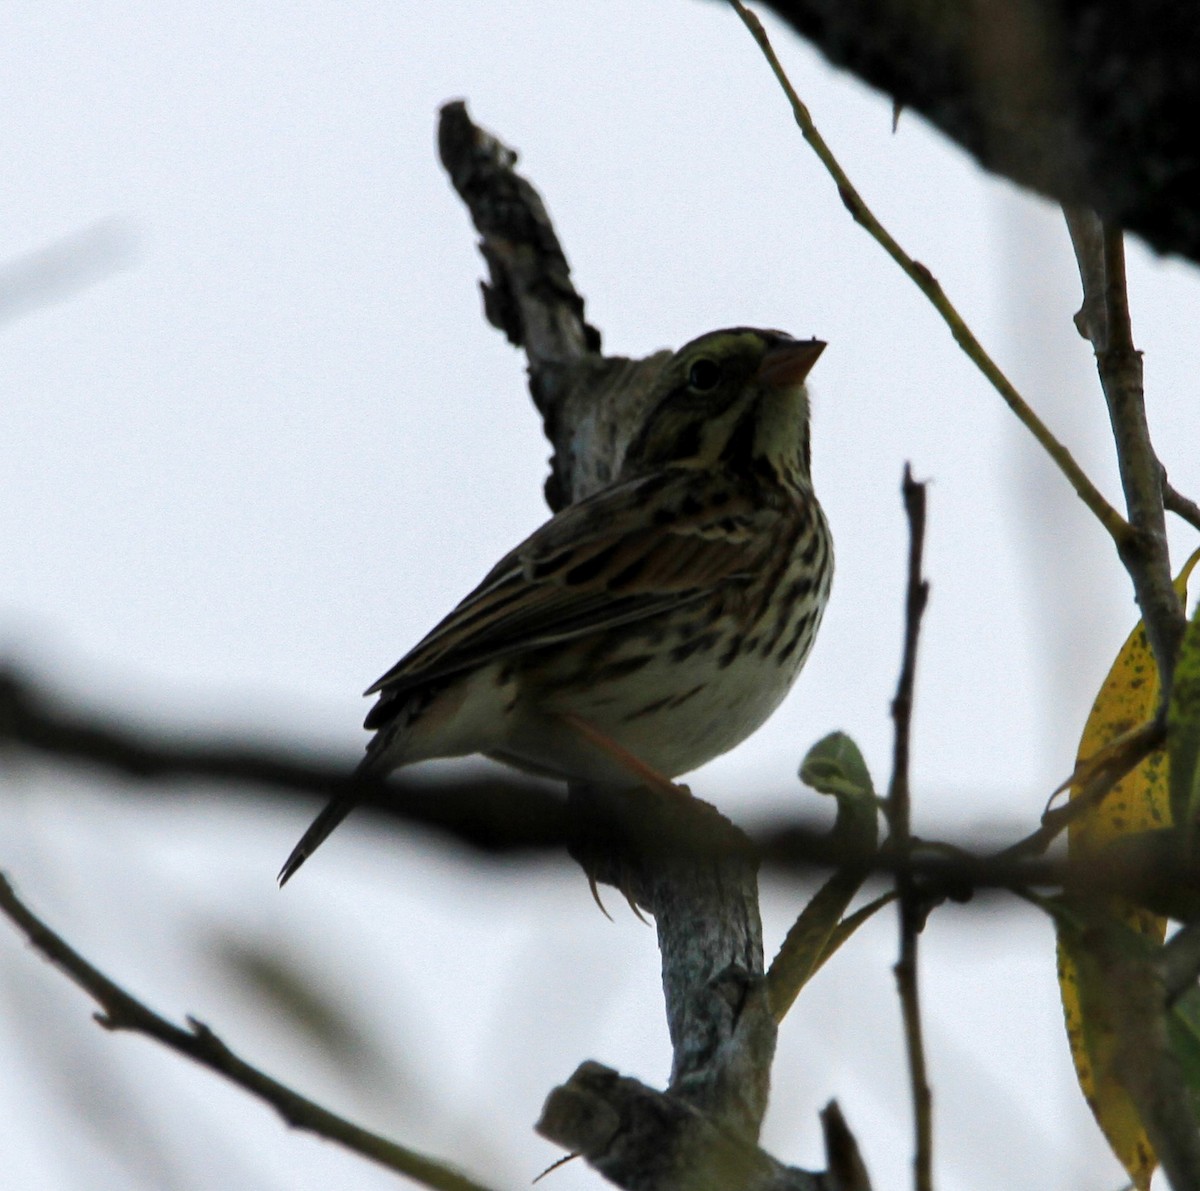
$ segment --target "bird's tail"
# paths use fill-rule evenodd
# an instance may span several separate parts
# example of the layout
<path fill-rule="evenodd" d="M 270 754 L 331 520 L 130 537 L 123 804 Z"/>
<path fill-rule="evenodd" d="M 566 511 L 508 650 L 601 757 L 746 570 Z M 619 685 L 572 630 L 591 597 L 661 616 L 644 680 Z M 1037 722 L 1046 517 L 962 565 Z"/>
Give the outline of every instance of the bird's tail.
<path fill-rule="evenodd" d="M 358 802 L 353 786 L 335 794 L 308 828 L 290 854 L 278 875 L 279 887 L 284 886 L 304 863 L 347 816 Z M 368 754 L 355 772 L 355 779 L 360 780 L 369 776 L 379 776 L 374 757 Z"/>

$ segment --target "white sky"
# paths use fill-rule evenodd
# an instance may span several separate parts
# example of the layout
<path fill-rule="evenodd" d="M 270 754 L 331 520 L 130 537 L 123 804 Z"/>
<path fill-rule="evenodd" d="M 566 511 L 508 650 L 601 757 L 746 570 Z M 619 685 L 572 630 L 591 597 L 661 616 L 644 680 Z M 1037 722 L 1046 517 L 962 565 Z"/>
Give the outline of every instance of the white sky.
<path fill-rule="evenodd" d="M 1031 826 L 1070 763 L 1086 706 L 1136 613 L 1108 543 L 909 284 L 849 217 L 797 130 L 763 60 L 730 10 L 695 0 L 167 5 L 9 0 L 0 19 L 0 379 L 7 418 L 0 440 L 0 638 L 6 651 L 82 700 L 132 711 L 147 723 L 280 736 L 358 754 L 363 690 L 546 514 L 540 494 L 547 448 L 524 389 L 522 358 L 481 318 L 475 236 L 435 157 L 435 109 L 456 96 L 511 145 L 547 202 L 608 350 L 638 355 L 724 324 L 774 325 L 830 342 L 813 376 L 815 481 L 837 539 L 838 576 L 822 636 L 794 694 L 760 734 L 689 781 L 735 818 L 813 806 L 793 777 L 806 746 L 837 726 L 860 741 L 878 783 L 886 782 L 906 540 L 898 490 L 904 460 L 932 481 L 927 566 L 934 587 L 920 662 L 914 776 L 918 831 L 960 838 L 1003 824 Z M 353 819 L 282 894 L 273 876 L 308 819 L 300 807 L 165 797 L 154 800 L 8 760 L 0 809 L 0 864 L 38 908 L 93 960 L 170 1015 L 198 1014 L 259 1065 L 406 1143 L 453 1159 L 494 1186 L 522 1186 L 559 1155 L 530 1132 L 545 1093 L 589 1057 L 662 1086 L 669 1064 L 653 934 L 624 912 L 602 919 L 574 871 L 484 868 Z M 145 1041 L 102 1034 L 79 993 L 0 932 L 0 1062 L 0 1182 L 32 1191 L 123 1188 L 395 1186 L 393 1178 L 282 1127 L 264 1108 Z M 908 113 L 893 136 L 890 106 L 770 24 L 795 82 L 869 203 L 942 283 L 996 357 L 1115 501 L 1115 471 L 1089 352 L 1070 322 L 1079 299 L 1068 242 L 1055 209 L 987 176 Z M 926 934 L 926 1005 L 944 1190 L 1115 1185 L 1120 1181 L 1074 1085 L 1057 1005 L 1052 934 L 1031 912 L 1000 903 L 940 911 Z M 781 1159 L 819 1167 L 818 1107 L 838 1097 L 881 1189 L 904 1185 L 910 1151 L 906 1078 L 891 973 L 895 923 L 885 913 L 824 970 L 784 1024 L 765 1145 Z M 1196 271 L 1130 250 L 1135 337 L 1145 352 L 1151 424 L 1176 486 L 1200 494 L 1192 389 L 1199 368 Z M 231 940 L 284 955 L 373 1033 L 372 1060 L 324 1059 L 284 1021 L 265 1017 L 227 957 Z M 99 280 L 40 303 L 17 291 L 32 255 L 73 236 Z M 772 886 L 765 893 L 768 947 L 777 946 L 805 891 Z M 600 1185 L 579 1162 L 550 1177 L 556 1189 Z"/>

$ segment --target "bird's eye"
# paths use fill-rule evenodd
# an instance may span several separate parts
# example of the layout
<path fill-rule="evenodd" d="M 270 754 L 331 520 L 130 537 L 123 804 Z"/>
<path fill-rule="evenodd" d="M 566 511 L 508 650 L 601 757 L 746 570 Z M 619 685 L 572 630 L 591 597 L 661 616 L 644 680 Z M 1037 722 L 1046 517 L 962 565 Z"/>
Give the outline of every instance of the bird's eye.
<path fill-rule="evenodd" d="M 722 373 L 720 365 L 709 358 L 702 358 L 694 362 L 688 374 L 688 382 L 690 387 L 701 392 L 710 391 L 716 387 L 720 381 Z"/>

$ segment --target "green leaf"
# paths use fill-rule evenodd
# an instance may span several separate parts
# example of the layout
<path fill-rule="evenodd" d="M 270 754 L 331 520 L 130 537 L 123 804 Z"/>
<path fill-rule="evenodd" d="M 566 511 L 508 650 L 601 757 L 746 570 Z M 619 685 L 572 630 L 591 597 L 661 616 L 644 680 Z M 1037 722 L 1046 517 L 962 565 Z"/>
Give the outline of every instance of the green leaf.
<path fill-rule="evenodd" d="M 1169 792 L 1174 822 L 1184 828 L 1188 849 L 1192 846 L 1200 804 L 1200 607 L 1188 624 L 1181 646 L 1168 711 Z"/>
<path fill-rule="evenodd" d="M 875 852 L 878 836 L 878 801 L 862 754 L 848 735 L 835 731 L 811 747 L 800 768 L 800 778 L 819 792 L 835 797 L 839 806 L 830 842 L 850 859 L 824 883 L 793 924 L 767 975 L 767 988 L 775 1020 L 780 1022 L 806 983 L 858 926 L 888 899 L 880 899 L 848 919 L 842 919 L 846 909 L 861 886 L 866 872 L 863 862 Z"/>
<path fill-rule="evenodd" d="M 874 790 L 870 775 L 861 753 L 854 741 L 844 732 L 834 731 L 813 745 L 801 763 L 799 774 L 802 781 L 822 793 L 855 798 L 875 798 Z"/>
<path fill-rule="evenodd" d="M 879 804 L 867 766 L 855 742 L 845 733 L 836 730 L 820 740 L 810 748 L 800 766 L 800 779 L 819 792 L 837 798 L 838 808 L 833 838 L 837 846 L 855 851 L 873 852 L 877 844 Z"/>
<path fill-rule="evenodd" d="M 1175 1002 L 1168 1016 L 1168 1034 L 1172 1050 L 1179 1061 L 1180 1069 L 1188 1088 L 1193 1115 L 1200 1121 L 1200 987 L 1194 986 Z"/>

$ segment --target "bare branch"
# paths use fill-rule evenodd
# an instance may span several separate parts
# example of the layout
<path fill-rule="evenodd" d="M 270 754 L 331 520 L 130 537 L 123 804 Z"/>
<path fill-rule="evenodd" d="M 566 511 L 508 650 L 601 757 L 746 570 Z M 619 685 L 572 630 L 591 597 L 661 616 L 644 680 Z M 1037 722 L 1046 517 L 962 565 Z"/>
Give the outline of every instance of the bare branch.
<path fill-rule="evenodd" d="M 541 784 L 498 776 L 459 777 L 450 782 L 413 777 L 374 781 L 354 775 L 354 763 L 300 749 L 291 750 L 220 739 L 206 739 L 198 732 L 185 732 L 174 738 L 154 735 L 109 716 L 64 711 L 17 671 L 0 667 L 0 747 L 19 747 L 60 765 L 64 763 L 117 774 L 141 783 L 200 779 L 235 787 L 255 787 L 293 795 L 311 795 L 324 799 L 349 792 L 358 804 L 414 825 L 437 830 L 487 854 L 564 847 L 568 837 L 563 800 Z M 446 797 L 447 784 L 453 786 L 453 796 Z"/>
<path fill-rule="evenodd" d="M 540 195 L 530 182 L 516 171 L 517 153 L 472 121 L 462 100 L 444 105 L 438 130 L 441 160 L 481 235 L 480 250 L 489 268 L 490 281 L 483 284 L 485 314 L 528 358 L 530 391 L 554 450 L 545 491 L 547 503 L 556 511 L 606 485 L 616 476 L 633 432 L 641 422 L 644 405 L 667 352 L 639 360 L 600 355 L 601 334 L 584 319 L 584 299 L 575 291 L 567 261 Z"/>
<path fill-rule="evenodd" d="M 1119 555 L 1130 575 L 1162 681 L 1164 704 L 1170 693 L 1176 655 L 1184 627 L 1183 607 L 1173 587 L 1165 524 L 1163 468 L 1152 446 L 1145 409 L 1141 355 L 1133 344 L 1126 283 L 1123 238 L 1119 228 L 1103 225 L 1095 212 L 1069 207 L 1065 212 L 1084 291 L 1083 307 L 1075 319 L 1081 334 L 1092 342 L 1112 428 L 1131 532 L 1117 541 Z"/>
<path fill-rule="evenodd" d="M 600 333 L 584 320 L 584 300 L 573 287 L 569 266 L 543 202 L 535 188 L 514 169 L 518 154 L 471 121 L 464 101 L 452 101 L 441 108 L 438 135 L 439 154 L 455 188 L 466 205 L 481 236 L 480 249 L 489 266 L 491 282 L 482 284 L 487 319 L 515 345 L 524 347 L 534 369 L 548 362 L 570 363 L 600 350 Z"/>
<path fill-rule="evenodd" d="M 911 724 L 919 632 L 930 589 L 922 574 L 926 505 L 926 486 L 913 480 L 910 468 L 906 463 L 902 489 L 910 533 L 910 543 L 905 608 L 905 629 L 902 665 L 891 713 L 895 724 L 893 768 L 886 808 L 890 828 L 889 845 L 902 859 L 912 855 L 909 767 Z M 932 1097 L 928 1081 L 920 1007 L 918 968 L 918 937 L 924 917 L 923 897 L 911 872 L 903 869 L 897 876 L 900 930 L 900 955 L 894 969 L 901 1006 L 909 1064 L 915 1138 L 914 1181 L 915 1191 L 932 1191 Z"/>
<path fill-rule="evenodd" d="M 736 1132 L 725 1130 L 675 1096 L 661 1093 L 599 1064 L 590 1062 L 582 1064 L 565 1084 L 551 1091 L 536 1127 L 540 1135 L 579 1154 L 611 1182 L 630 1191 L 826 1191 L 823 1177 L 781 1164 Z"/>
<path fill-rule="evenodd" d="M 437 1191 L 487 1191 L 484 1187 L 446 1165 L 347 1121 L 275 1080 L 236 1055 L 203 1023 L 189 1017 L 187 1030 L 159 1016 L 92 965 L 43 922 L 20 900 L 4 875 L 0 873 L 0 909 L 43 957 L 64 973 L 101 1007 L 96 1019 L 104 1028 L 143 1034 L 219 1074 L 275 1109 L 289 1126 L 312 1132 Z"/>
<path fill-rule="evenodd" d="M 1162 481 L 1165 507 L 1167 511 L 1174 513 L 1193 527 L 1200 531 L 1200 505 L 1179 493 L 1169 482 L 1164 468 L 1162 475 Z"/>

